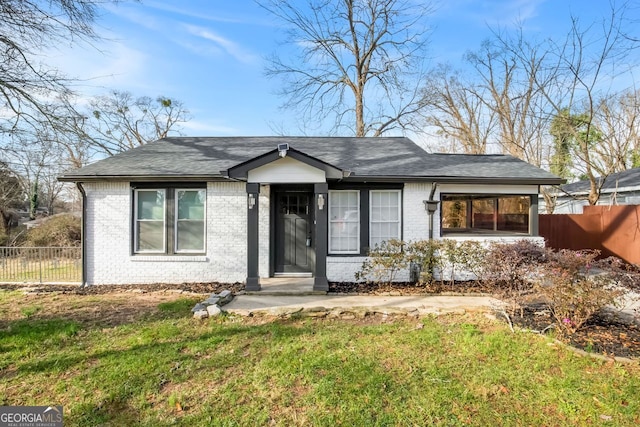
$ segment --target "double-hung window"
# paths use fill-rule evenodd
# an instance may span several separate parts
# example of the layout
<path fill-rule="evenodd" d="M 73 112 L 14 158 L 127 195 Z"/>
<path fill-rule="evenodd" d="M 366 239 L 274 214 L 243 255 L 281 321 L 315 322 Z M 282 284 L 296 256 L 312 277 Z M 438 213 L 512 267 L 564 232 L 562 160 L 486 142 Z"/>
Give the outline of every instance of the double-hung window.
<path fill-rule="evenodd" d="M 165 231 L 166 215 L 166 189 L 145 189 L 135 191 L 135 236 L 134 240 L 135 252 L 141 252 L 164 253 L 166 246 L 166 235 Z"/>
<path fill-rule="evenodd" d="M 361 189 L 333 190 L 329 191 L 329 254 L 351 254 L 366 255 L 369 249 L 373 249 L 385 241 L 392 239 L 401 239 L 401 209 L 402 191 L 398 189 L 376 189 L 365 188 Z"/>
<path fill-rule="evenodd" d="M 206 190 L 202 188 L 135 188 L 134 193 L 133 253 L 140 253 L 178 254 L 183 253 L 205 253 L 205 224 Z"/>
<path fill-rule="evenodd" d="M 353 190 L 333 190 L 329 192 L 329 252 L 336 254 L 356 254 L 360 253 L 360 208 L 359 191 Z"/>
<path fill-rule="evenodd" d="M 398 190 L 370 190 L 370 235 L 369 244 L 372 249 L 384 242 L 393 239 L 400 239 L 401 235 L 401 192 Z"/>

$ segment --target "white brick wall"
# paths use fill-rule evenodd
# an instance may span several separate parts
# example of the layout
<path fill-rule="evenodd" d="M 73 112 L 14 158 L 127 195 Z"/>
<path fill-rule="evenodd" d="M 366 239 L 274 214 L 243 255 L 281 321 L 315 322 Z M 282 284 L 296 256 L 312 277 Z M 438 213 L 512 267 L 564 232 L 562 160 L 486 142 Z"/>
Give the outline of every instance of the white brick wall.
<path fill-rule="evenodd" d="M 431 188 L 431 183 L 408 183 L 404 185 L 403 194 L 403 214 L 402 223 L 403 233 L 402 233 L 404 241 L 427 239 L 429 235 L 429 218 L 422 201 L 428 199 Z M 367 257 L 341 256 L 332 255 L 327 257 L 327 276 L 329 281 L 341 281 L 350 282 L 355 281 L 355 273 L 359 271 Z M 396 281 L 404 281 L 408 280 L 408 271 L 397 275 Z M 438 220 L 434 218 L 434 224 Z"/>
<path fill-rule="evenodd" d="M 429 239 L 429 217 L 424 205 L 423 201 L 428 200 L 431 190 L 431 183 L 406 183 L 403 190 L 403 240 L 407 241 Z M 439 200 L 441 192 L 446 193 L 480 193 L 487 192 L 496 194 L 537 194 L 537 186 L 527 186 L 519 185 L 515 186 L 503 185 L 497 186 L 475 185 L 462 185 L 448 184 L 438 186 L 434 199 Z M 341 257 L 336 255 L 327 257 L 327 275 L 329 281 L 355 281 L 355 273 L 360 270 L 367 257 Z M 450 238 L 460 241 L 467 240 L 473 240 L 485 242 L 498 241 L 515 241 L 525 239 L 530 239 L 544 246 L 544 239 L 540 237 L 513 236 L 471 236 L 459 236 Z M 434 227 L 433 235 L 435 239 L 440 239 L 440 215 L 439 210 L 434 213 L 433 223 Z M 396 275 L 396 281 L 406 281 L 409 277 L 408 271 Z"/>
<path fill-rule="evenodd" d="M 84 183 L 87 195 L 86 232 L 87 280 L 89 284 L 128 284 L 205 282 L 216 281 L 228 283 L 242 281 L 246 278 L 247 241 L 246 232 L 247 215 L 246 208 L 246 192 L 244 183 L 207 183 L 207 226 L 206 253 L 201 256 L 131 256 L 131 203 L 132 193 L 128 182 Z"/>
<path fill-rule="evenodd" d="M 246 277 L 247 243 L 247 197 L 244 183 L 228 182 L 207 183 L 207 223 L 206 254 L 197 256 L 150 256 L 131 255 L 132 203 L 132 193 L 129 182 L 96 182 L 83 184 L 87 193 L 86 232 L 87 279 L 89 284 L 134 284 L 157 283 L 208 282 L 214 281 L 230 283 L 244 281 Z M 431 188 L 431 183 L 406 183 L 403 192 L 403 240 L 427 239 L 429 232 L 429 218 L 422 202 L 428 199 Z M 269 270 L 270 224 L 270 186 L 264 185 L 260 187 L 259 208 L 259 277 L 268 277 Z M 327 275 L 329 281 L 353 281 L 366 257 L 355 256 L 327 256 Z M 446 185 L 440 187 L 435 197 L 439 199 L 440 192 L 479 192 L 487 187 Z M 519 186 L 501 186 L 498 191 L 519 193 L 538 190 Z M 456 239 L 493 240 L 516 240 L 522 238 L 470 236 Z M 439 212 L 434 215 L 434 237 L 439 237 Z M 407 280 L 407 274 L 398 275 L 397 280 Z M 539 241 L 543 238 L 530 238 Z"/>

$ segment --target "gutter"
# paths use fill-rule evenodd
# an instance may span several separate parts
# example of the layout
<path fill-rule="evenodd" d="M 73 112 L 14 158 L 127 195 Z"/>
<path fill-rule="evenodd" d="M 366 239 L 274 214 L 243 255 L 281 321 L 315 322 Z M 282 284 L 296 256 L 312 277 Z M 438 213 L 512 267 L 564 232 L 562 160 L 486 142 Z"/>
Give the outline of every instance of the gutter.
<path fill-rule="evenodd" d="M 85 243 L 86 229 L 86 193 L 84 188 L 81 182 L 76 182 L 76 186 L 81 194 L 82 196 L 82 204 L 81 227 L 81 263 L 82 279 L 81 287 L 87 287 L 86 255 L 86 247 Z"/>

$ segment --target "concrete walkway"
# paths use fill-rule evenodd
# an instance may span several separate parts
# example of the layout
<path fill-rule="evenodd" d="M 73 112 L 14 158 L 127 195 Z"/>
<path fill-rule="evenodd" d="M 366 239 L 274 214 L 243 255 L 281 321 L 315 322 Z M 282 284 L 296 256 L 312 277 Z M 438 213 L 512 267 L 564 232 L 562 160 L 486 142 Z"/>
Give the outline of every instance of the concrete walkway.
<path fill-rule="evenodd" d="M 418 315 L 439 314 L 452 312 L 477 311 L 486 311 L 499 306 L 500 302 L 494 298 L 486 296 L 426 296 L 422 295 L 410 296 L 335 295 L 306 295 L 302 296 L 288 295 L 236 295 L 230 303 L 222 307 L 223 311 L 246 316 L 255 314 L 284 315 L 300 312 L 325 312 L 339 310 L 343 312 L 354 311 L 387 314 L 405 313 Z"/>

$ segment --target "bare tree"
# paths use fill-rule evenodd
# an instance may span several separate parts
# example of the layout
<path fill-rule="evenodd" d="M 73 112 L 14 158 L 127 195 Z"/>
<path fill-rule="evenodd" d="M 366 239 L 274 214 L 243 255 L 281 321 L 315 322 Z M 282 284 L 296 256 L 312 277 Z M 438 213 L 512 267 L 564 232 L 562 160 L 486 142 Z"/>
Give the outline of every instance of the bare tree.
<path fill-rule="evenodd" d="M 57 118 L 58 140 L 66 147 L 74 166 L 79 166 L 93 154 L 104 155 L 111 155 L 175 134 L 180 134 L 180 126 L 190 119 L 189 113 L 181 101 L 162 96 L 153 99 L 147 96 L 135 97 L 129 92 L 113 91 L 105 96 L 99 96 L 91 99 L 87 110 L 79 111 L 67 104 L 67 111 Z"/>
<path fill-rule="evenodd" d="M 593 147 L 594 154 L 600 163 L 599 169 L 611 173 L 621 172 L 629 168 L 640 167 L 640 91 L 626 90 L 619 94 L 615 94 L 604 98 L 598 102 L 594 118 L 595 124 L 602 134 L 602 142 Z"/>
<path fill-rule="evenodd" d="M 545 97 L 538 83 L 545 72 L 544 64 L 547 53 L 542 45 L 530 42 L 524 39 L 522 31 L 520 30 L 514 37 L 496 32 L 493 39 L 485 41 L 478 51 L 468 53 L 465 58 L 475 69 L 479 78 L 479 85 L 485 89 L 484 101 L 495 117 L 496 125 L 495 143 L 500 147 L 501 151 L 539 166 L 543 163 L 543 150 L 545 130 L 549 119 Z"/>
<path fill-rule="evenodd" d="M 49 136 L 49 128 L 45 126 L 39 130 L 29 126 L 24 129 L 19 129 L 11 134 L 4 150 L 6 158 L 11 161 L 12 169 L 15 172 L 21 186 L 21 190 L 28 200 L 38 200 L 46 205 L 49 214 L 53 213 L 53 207 L 65 184 L 57 181 L 57 176 L 69 167 L 65 154 L 64 148 Z M 30 217 L 34 220 L 36 207 L 32 206 Z"/>
<path fill-rule="evenodd" d="M 24 202 L 24 195 L 19 177 L 5 161 L 0 161 L 0 231 L 8 232 L 11 219 L 11 209 L 20 207 L 20 204 Z"/>
<path fill-rule="evenodd" d="M 483 88 L 471 82 L 462 81 L 460 73 L 453 70 L 448 66 L 441 66 L 430 73 L 430 78 L 424 89 L 424 102 L 427 125 L 434 127 L 439 135 L 445 137 L 450 143 L 447 151 L 458 152 L 469 154 L 486 154 L 488 141 L 494 129 L 495 121 L 495 115 L 493 110 L 488 107 L 484 100 L 489 96 Z"/>
<path fill-rule="evenodd" d="M 54 48 L 61 43 L 73 43 L 83 40 L 88 42 L 97 38 L 92 26 L 95 20 L 99 4 L 109 0 L 2 0 L 0 7 L 0 104 L 10 116 L 0 124 L 0 131 L 9 131 L 20 118 L 31 120 L 34 113 L 46 113 L 46 100 L 57 94 L 69 93 L 69 79 L 42 62 L 41 52 Z"/>
<path fill-rule="evenodd" d="M 346 128 L 357 137 L 378 136 L 395 129 L 416 129 L 417 121 L 413 119 L 422 108 L 420 86 L 422 78 L 428 28 L 424 20 L 431 11 L 431 5 L 407 0 L 307 0 L 303 2 L 293 2 L 285 0 L 265 0 L 263 7 L 283 23 L 287 32 L 287 42 L 299 50 L 299 54 L 285 60 L 276 55 L 272 57 L 266 70 L 267 76 L 283 78 L 281 94 L 286 100 L 283 107 L 300 110 L 305 126 L 321 122 L 328 116 L 335 121 L 334 132 Z"/>

